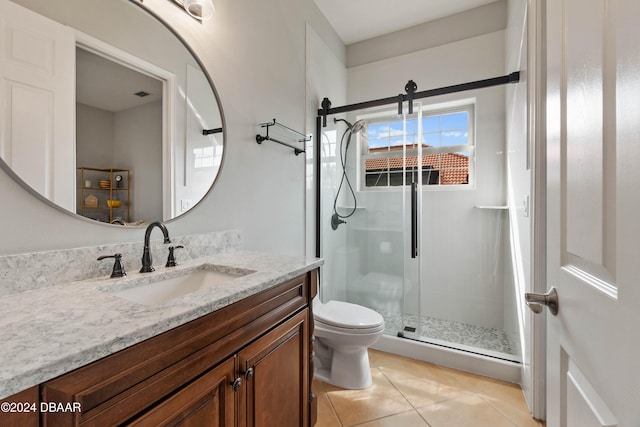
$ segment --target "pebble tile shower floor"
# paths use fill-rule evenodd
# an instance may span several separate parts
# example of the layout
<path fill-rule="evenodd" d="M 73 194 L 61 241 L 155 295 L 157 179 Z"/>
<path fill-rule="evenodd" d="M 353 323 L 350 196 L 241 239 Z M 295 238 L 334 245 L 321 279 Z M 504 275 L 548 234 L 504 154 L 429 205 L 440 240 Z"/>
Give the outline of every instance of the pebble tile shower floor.
<path fill-rule="evenodd" d="M 504 331 L 499 329 L 482 327 L 466 323 L 433 318 L 426 316 L 421 316 L 422 335 L 427 341 L 431 339 L 452 344 L 457 344 L 482 350 L 487 350 L 491 352 L 502 353 L 499 357 L 509 360 L 520 361 L 520 355 L 519 342 Z M 401 313 L 381 312 L 385 320 L 385 332 L 394 335 L 403 330 L 403 317 Z M 417 315 L 406 315 L 405 325 L 417 325 Z"/>

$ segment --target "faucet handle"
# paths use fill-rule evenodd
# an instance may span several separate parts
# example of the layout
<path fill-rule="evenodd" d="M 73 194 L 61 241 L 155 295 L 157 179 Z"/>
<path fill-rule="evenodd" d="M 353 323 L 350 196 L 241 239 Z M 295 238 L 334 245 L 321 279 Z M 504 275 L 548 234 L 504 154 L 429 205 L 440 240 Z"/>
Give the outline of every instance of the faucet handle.
<path fill-rule="evenodd" d="M 122 254 L 118 253 L 112 255 L 107 255 L 98 257 L 97 260 L 101 260 L 109 258 L 114 258 L 115 260 L 113 267 L 112 273 L 110 277 L 113 278 L 122 277 L 127 276 L 122 262 Z"/>
<path fill-rule="evenodd" d="M 177 266 L 176 259 L 175 261 L 174 249 L 178 249 L 183 248 L 185 247 L 181 245 L 177 246 L 171 246 L 167 249 L 169 249 L 169 253 L 166 265 L 164 266 L 168 267 L 172 267 Z"/>

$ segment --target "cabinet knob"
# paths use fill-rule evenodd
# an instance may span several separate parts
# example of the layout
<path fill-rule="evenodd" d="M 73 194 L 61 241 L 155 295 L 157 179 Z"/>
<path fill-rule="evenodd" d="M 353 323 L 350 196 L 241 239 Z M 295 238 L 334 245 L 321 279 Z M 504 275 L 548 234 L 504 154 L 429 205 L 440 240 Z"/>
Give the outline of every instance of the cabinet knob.
<path fill-rule="evenodd" d="M 254 375 L 254 369 L 252 368 L 249 368 L 244 374 L 246 382 L 247 381 L 251 380 Z"/>
<path fill-rule="evenodd" d="M 230 383 L 234 392 L 236 392 L 241 388 L 242 384 L 242 379 L 241 377 L 237 377 L 234 381 Z"/>

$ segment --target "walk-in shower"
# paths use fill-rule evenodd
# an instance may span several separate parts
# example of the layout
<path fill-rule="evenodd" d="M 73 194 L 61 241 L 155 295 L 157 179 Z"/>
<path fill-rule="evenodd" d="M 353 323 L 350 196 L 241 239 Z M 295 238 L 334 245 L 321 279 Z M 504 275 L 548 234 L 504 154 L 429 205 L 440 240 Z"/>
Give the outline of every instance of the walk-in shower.
<path fill-rule="evenodd" d="M 321 296 L 323 300 L 341 300 L 372 308 L 385 317 L 385 336 L 396 343 L 395 347 L 426 343 L 431 347 L 517 366 L 521 359 L 520 342 L 509 240 L 509 214 L 506 208 L 505 148 L 504 117 L 482 110 L 487 102 L 474 96 L 452 99 L 419 100 L 424 93 L 411 93 L 395 99 L 394 103 L 384 100 L 333 109 L 327 105 L 319 111 L 317 140 L 318 182 L 318 254 L 326 259 L 321 274 Z M 501 78 L 500 84 L 518 81 L 515 74 Z M 326 121 L 326 115 L 337 114 L 337 120 Z"/>

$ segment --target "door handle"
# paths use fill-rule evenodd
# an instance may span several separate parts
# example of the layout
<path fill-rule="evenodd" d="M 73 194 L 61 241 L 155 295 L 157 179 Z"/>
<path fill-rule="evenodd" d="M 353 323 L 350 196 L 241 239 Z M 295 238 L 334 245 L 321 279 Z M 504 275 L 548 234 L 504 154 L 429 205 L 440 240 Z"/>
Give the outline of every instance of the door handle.
<path fill-rule="evenodd" d="M 417 192 L 417 183 L 413 182 L 411 185 L 411 258 L 416 258 L 418 255 L 418 215 Z"/>
<path fill-rule="evenodd" d="M 546 294 L 534 293 L 525 293 L 525 300 L 527 305 L 533 312 L 537 314 L 541 312 L 543 307 L 541 306 L 547 306 L 552 315 L 557 315 L 559 307 L 559 302 L 558 295 L 557 291 L 555 287 L 551 287 L 551 288 Z"/>

